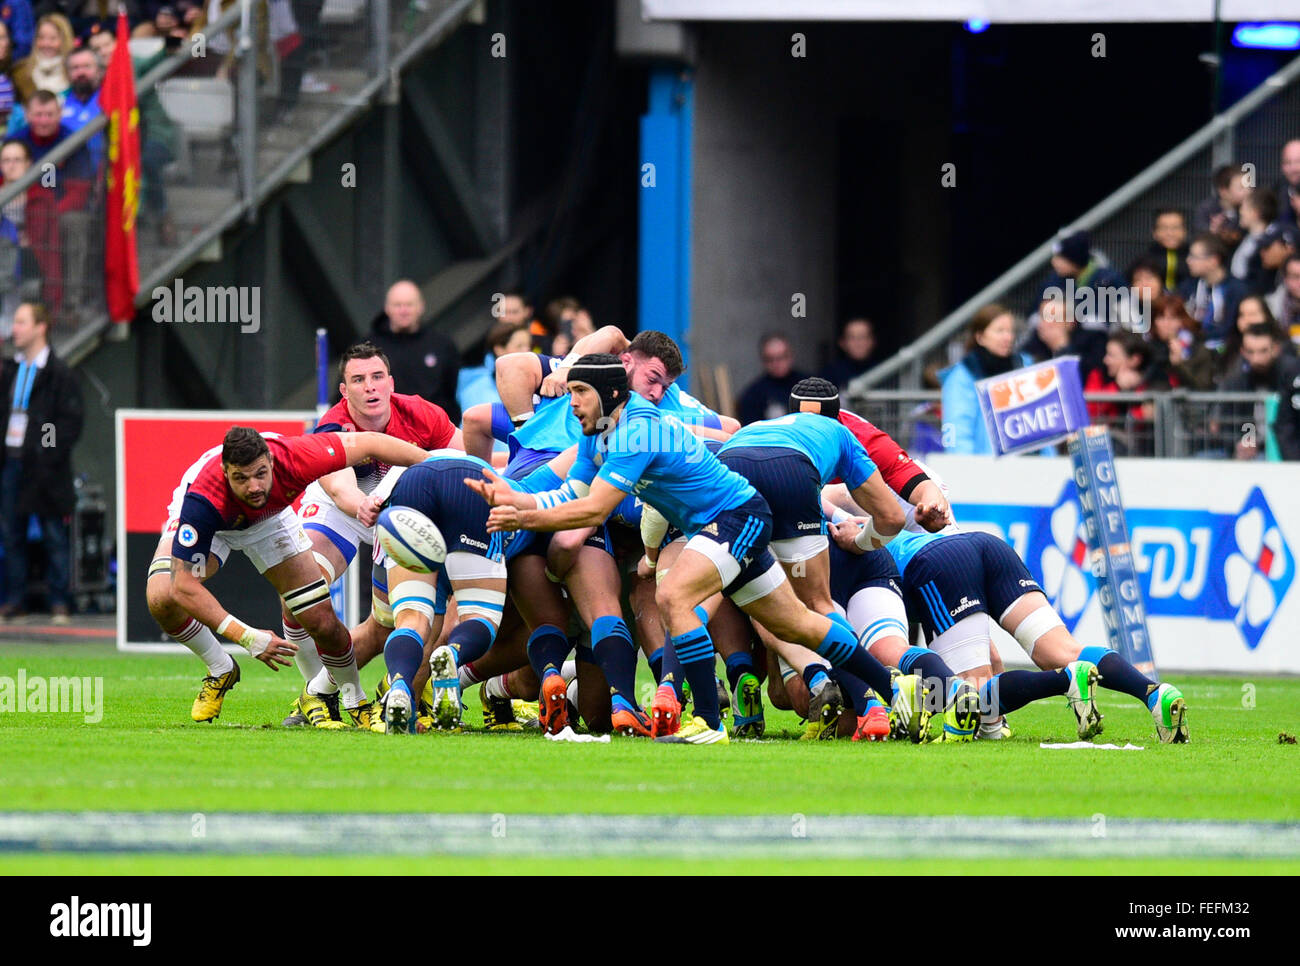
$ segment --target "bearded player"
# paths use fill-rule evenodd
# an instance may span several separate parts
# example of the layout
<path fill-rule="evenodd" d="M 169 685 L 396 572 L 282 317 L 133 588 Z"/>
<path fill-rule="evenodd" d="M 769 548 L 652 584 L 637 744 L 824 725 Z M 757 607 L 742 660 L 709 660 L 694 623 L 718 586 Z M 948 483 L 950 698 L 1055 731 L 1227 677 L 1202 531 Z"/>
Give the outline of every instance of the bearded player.
<path fill-rule="evenodd" d="M 209 561 L 216 541 L 231 549 L 243 550 L 281 597 L 288 612 L 306 629 L 341 692 L 342 703 L 357 724 L 368 727 L 374 710 L 360 686 L 350 635 L 334 614 L 327 585 L 291 503 L 313 480 L 369 459 L 403 467 L 422 461 L 427 452 L 409 443 L 378 433 L 323 433 L 309 436 L 264 438 L 251 428 L 235 426 L 226 433 L 221 452 L 200 469 L 182 500 L 173 542 L 169 593 L 155 597 L 151 591 L 151 612 L 169 635 L 182 640 L 195 623 L 246 649 L 273 670 L 289 665 L 297 646 L 269 631 L 256 628 L 230 614 L 202 584 L 215 572 Z M 231 660 L 231 667 L 207 688 L 211 713 L 204 720 L 218 717 L 224 695 L 240 680 L 239 666 Z"/>
<path fill-rule="evenodd" d="M 665 739 L 690 744 L 726 743 L 729 739 L 718 714 L 713 642 L 695 609 L 718 591 L 724 591 L 745 611 L 782 639 L 804 644 L 888 692 L 889 672 L 857 644 L 854 633 L 842 625 L 808 610 L 799 601 L 767 547 L 772 525 L 770 509 L 749 483 L 722 465 L 682 423 L 629 390 L 628 373 L 617 356 L 605 354 L 580 357 L 569 373 L 570 402 L 584 433 L 574 466 L 562 488 L 534 495 L 519 493 L 487 471 L 487 481 L 465 480 L 494 506 L 489 518 L 489 532 L 519 529 L 554 531 L 602 524 L 628 493 L 635 493 L 688 536 L 687 546 L 657 590 L 656 599 L 670 634 L 673 663 L 693 686 L 697 716 L 678 730 L 672 727 L 681 711 L 671 687 L 661 687 L 654 701 L 673 705 L 664 709 Z M 544 665 L 543 700 L 563 695 L 556 657 Z M 567 652 L 567 641 L 556 643 L 560 661 Z"/>

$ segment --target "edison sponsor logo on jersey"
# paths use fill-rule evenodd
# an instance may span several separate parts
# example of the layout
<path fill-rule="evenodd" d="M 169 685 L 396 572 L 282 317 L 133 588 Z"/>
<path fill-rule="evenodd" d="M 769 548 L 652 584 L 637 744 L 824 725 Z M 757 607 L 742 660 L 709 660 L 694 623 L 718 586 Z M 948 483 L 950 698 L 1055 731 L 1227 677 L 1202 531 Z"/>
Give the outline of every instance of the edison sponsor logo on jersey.
<path fill-rule="evenodd" d="M 1261 489 L 1255 486 L 1237 512 L 1227 514 L 1197 509 L 1131 507 L 1125 512 L 1138 587 L 1120 587 L 1120 599 L 1133 599 L 1140 592 L 1149 617 L 1194 617 L 1234 623 L 1248 649 L 1256 649 L 1295 580 L 1296 559 Z M 1097 592 L 1075 483 L 1069 480 L 1052 506 L 957 504 L 955 510 L 966 528 L 989 531 L 1012 544 L 1068 628 L 1072 632 Z"/>
<path fill-rule="evenodd" d="M 462 534 L 459 538 L 460 542 L 465 545 L 474 547 L 485 552 L 489 551 L 489 548 L 487 544 L 480 542 Z"/>

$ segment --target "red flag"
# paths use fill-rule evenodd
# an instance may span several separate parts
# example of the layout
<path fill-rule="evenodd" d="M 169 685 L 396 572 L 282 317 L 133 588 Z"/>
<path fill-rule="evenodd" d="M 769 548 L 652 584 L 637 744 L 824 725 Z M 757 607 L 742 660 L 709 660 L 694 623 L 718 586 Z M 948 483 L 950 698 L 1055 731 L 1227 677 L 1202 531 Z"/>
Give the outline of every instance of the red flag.
<path fill-rule="evenodd" d="M 116 322 L 130 321 L 135 315 L 134 300 L 139 288 L 139 277 L 135 226 L 141 187 L 139 117 L 129 45 L 129 28 L 124 9 L 119 11 L 116 33 L 117 43 L 103 83 L 100 96 L 101 106 L 107 118 L 107 190 L 105 284 L 109 318 Z"/>

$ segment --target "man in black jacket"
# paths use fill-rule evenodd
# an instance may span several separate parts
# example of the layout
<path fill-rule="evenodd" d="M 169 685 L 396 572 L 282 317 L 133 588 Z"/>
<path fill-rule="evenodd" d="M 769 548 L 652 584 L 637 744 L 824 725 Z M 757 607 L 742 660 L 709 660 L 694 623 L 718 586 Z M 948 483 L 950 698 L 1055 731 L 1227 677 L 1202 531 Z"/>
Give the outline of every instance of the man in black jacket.
<path fill-rule="evenodd" d="M 26 301 L 15 312 L 13 334 L 16 356 L 0 367 L 0 392 L 6 429 L 4 445 L 0 450 L 0 523 L 3 527 L 7 581 L 6 600 L 0 610 L 0 620 L 21 612 L 26 592 L 27 568 L 26 547 L 29 516 L 38 516 L 46 550 L 48 591 L 55 624 L 69 622 L 70 554 L 68 520 L 76 507 L 70 451 L 81 434 L 84 408 L 78 380 L 66 364 L 55 355 L 48 341 L 50 322 L 44 305 Z"/>
<path fill-rule="evenodd" d="M 1220 387 L 1223 392 L 1249 392 L 1254 391 L 1277 392 L 1279 396 L 1276 418 L 1271 427 L 1283 460 L 1300 460 L 1300 359 L 1283 353 L 1284 334 L 1277 324 L 1264 322 L 1251 325 L 1243 335 L 1241 354 L 1243 365 L 1242 369 L 1225 380 Z M 1244 442 L 1237 442 L 1234 454 L 1239 459 L 1257 458 L 1256 434 L 1251 434 Z M 1237 417 L 1229 425 L 1240 426 L 1243 420 Z"/>
<path fill-rule="evenodd" d="M 384 309 L 373 321 L 371 339 L 389 358 L 396 391 L 420 396 L 444 409 L 454 425 L 459 425 L 461 414 L 456 398 L 460 362 L 458 350 L 452 340 L 436 330 L 423 319 L 425 304 L 417 286 L 410 280 L 398 280 L 387 292 Z"/>

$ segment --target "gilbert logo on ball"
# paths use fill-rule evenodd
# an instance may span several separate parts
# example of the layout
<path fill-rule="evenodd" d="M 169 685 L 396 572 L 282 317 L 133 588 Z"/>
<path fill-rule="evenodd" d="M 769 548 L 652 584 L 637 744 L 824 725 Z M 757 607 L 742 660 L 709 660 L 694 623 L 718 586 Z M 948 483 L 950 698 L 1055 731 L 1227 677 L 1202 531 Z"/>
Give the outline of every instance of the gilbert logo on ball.
<path fill-rule="evenodd" d="M 1009 454 L 1050 444 L 1089 423 L 1078 372 L 1078 357 L 1062 357 L 980 381 L 975 385 L 991 441 L 997 454 Z"/>
<path fill-rule="evenodd" d="M 438 527 L 425 515 L 409 507 L 398 506 L 384 509 L 379 516 L 376 526 L 377 539 L 382 549 L 394 563 L 408 570 L 419 573 L 431 573 L 446 560 L 446 543 Z"/>

